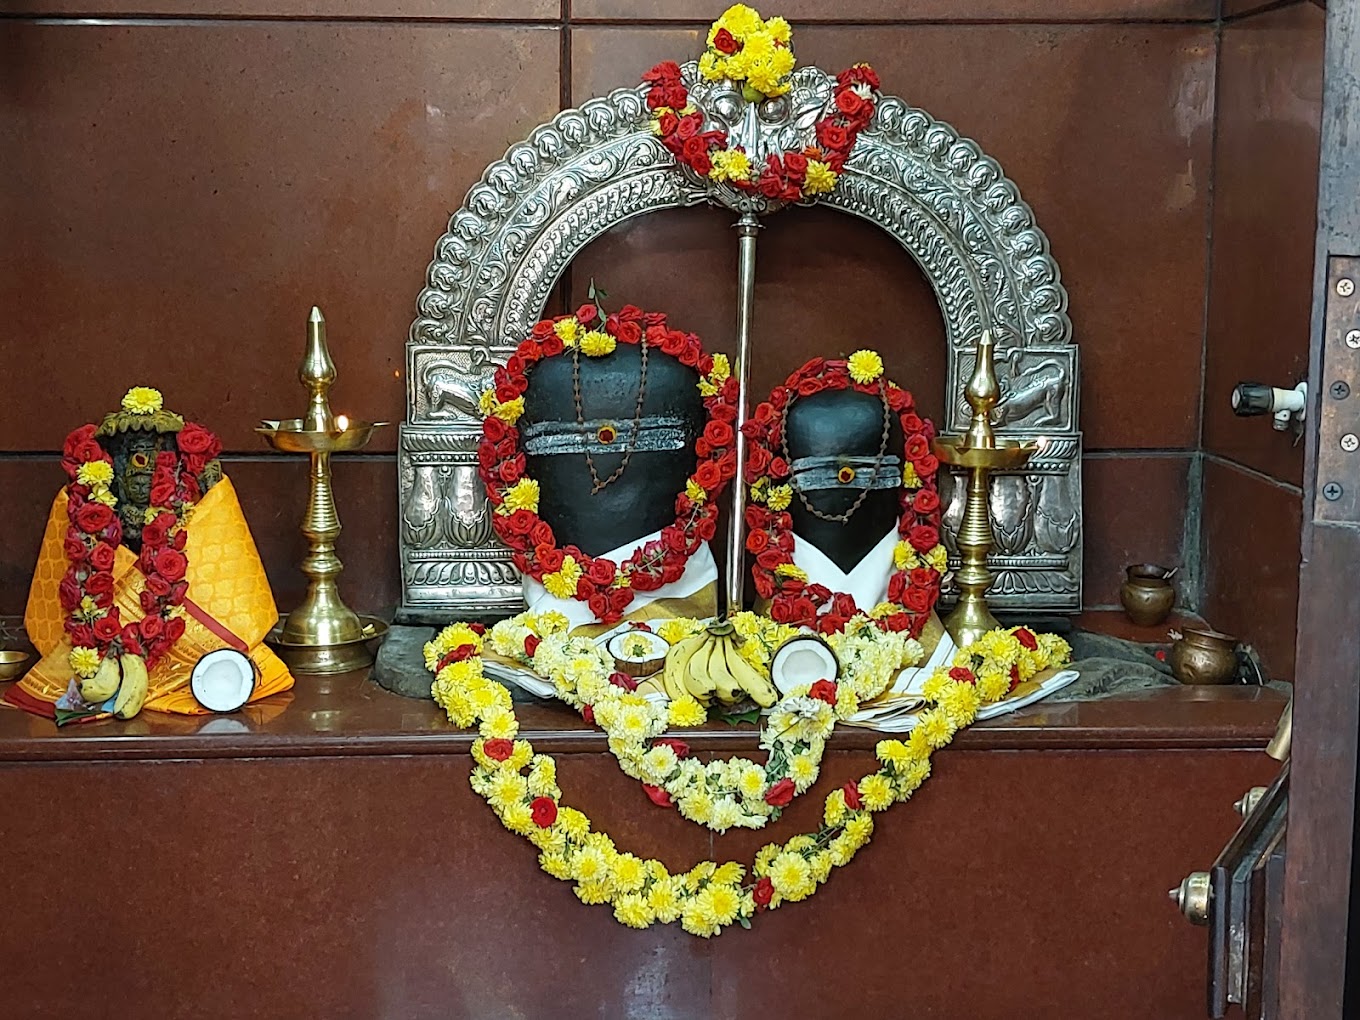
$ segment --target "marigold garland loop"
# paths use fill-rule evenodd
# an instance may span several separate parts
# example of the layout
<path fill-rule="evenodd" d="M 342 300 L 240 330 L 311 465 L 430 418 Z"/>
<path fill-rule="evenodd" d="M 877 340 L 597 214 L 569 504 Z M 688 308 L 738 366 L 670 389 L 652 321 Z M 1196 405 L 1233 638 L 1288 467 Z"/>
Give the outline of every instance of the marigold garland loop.
<path fill-rule="evenodd" d="M 482 674 L 483 626 L 453 624 L 425 646 L 426 664 L 436 676 L 432 694 L 456 726 L 479 726 L 470 781 L 508 830 L 526 837 L 539 851 L 539 866 L 552 877 L 575 883 L 574 892 L 586 904 L 610 904 L 617 920 L 635 929 L 678 920 L 686 932 L 708 938 L 734 923 L 748 928 L 755 914 L 810 897 L 836 867 L 846 865 L 873 835 L 873 813 L 910 798 L 930 774 L 930 756 L 973 721 L 980 706 L 1003 697 L 1012 685 L 1044 669 L 1065 664 L 1071 651 L 1062 639 L 1021 628 L 994 631 L 959 653 L 927 681 L 925 695 L 931 704 L 905 740 L 887 739 L 876 744 L 878 769 L 829 793 L 825 800 L 821 828 L 761 848 L 750 871 L 739 862 L 702 861 L 684 873 L 671 874 L 662 862 L 619 850 L 607 834 L 593 831 L 588 816 L 563 804 L 553 757 L 535 753 L 529 740 L 518 739 L 519 726 L 508 690 Z M 493 647 L 513 649 L 518 641 L 524 659 L 580 702 L 584 717 L 605 727 L 612 747 L 633 724 L 627 717 L 648 713 L 650 702 L 604 676 L 610 667 L 594 642 L 570 636 L 561 614 L 524 614 L 492 630 Z M 682 738 L 653 736 L 644 756 L 693 762 Z M 701 707 L 676 700 L 664 709 L 671 724 L 690 727 L 704 720 Z M 774 799 L 785 802 L 790 787 L 780 787 Z"/>
<path fill-rule="evenodd" d="M 735 428 L 738 385 L 725 354 L 706 354 L 697 335 L 669 328 L 666 315 L 628 305 L 604 317 L 595 304 L 583 304 L 573 314 L 540 321 L 494 377 L 494 388 L 482 394 L 483 433 L 478 450 L 479 472 L 494 510 L 492 522 L 497 535 L 510 549 L 517 569 L 543 584 L 549 595 L 585 602 L 598 620 L 617 623 L 638 592 L 651 592 L 680 578 L 691 555 L 715 535 L 719 496 L 736 472 Z M 699 462 L 675 502 L 676 520 L 662 529 L 658 539 L 640 546 L 623 563 L 587 555 L 574 545 L 559 547 L 551 526 L 538 515 L 540 484 L 525 474 L 526 461 L 516 424 L 522 415 L 531 366 L 574 347 L 590 358 L 610 354 L 618 343 L 644 345 L 674 357 L 697 372 L 707 422 L 694 447 Z"/>

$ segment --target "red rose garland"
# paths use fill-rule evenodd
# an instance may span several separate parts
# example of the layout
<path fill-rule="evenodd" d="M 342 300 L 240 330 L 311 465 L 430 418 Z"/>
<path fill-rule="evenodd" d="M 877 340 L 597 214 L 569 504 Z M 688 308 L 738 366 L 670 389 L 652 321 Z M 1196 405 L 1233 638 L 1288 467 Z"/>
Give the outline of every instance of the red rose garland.
<path fill-rule="evenodd" d="M 67 512 L 70 525 L 63 545 L 69 566 L 58 588 L 60 604 L 68 615 L 63 625 L 72 645 L 72 663 L 80 662 L 82 654 L 93 650 L 97 658 L 85 655 L 83 675 L 107 655 L 131 654 L 144 657 L 150 670 L 184 633 L 185 623 L 174 611 L 187 597 L 184 516 L 201 495 L 200 475 L 222 450 L 218 438 L 200 425 L 187 423 L 177 435 L 178 452 L 167 450 L 157 454 L 150 490 L 150 512 L 142 531 L 142 547 L 136 563 L 147 580 L 139 598 L 144 615 L 139 622 L 123 623 L 113 602 L 115 553 L 122 540 L 122 527 L 108 483 L 113 479 L 112 459 L 97 439 L 96 426 L 87 424 L 72 432 L 64 442 L 62 465 L 69 478 Z"/>
<path fill-rule="evenodd" d="M 947 556 L 940 542 L 941 509 L 935 481 L 939 462 L 930 451 L 934 430 L 932 423 L 916 414 L 911 393 L 881 378 L 882 362 L 873 352 L 858 352 L 848 360 L 813 359 L 796 371 L 758 407 L 744 427 L 748 442 L 746 474 L 752 501 L 746 508 L 747 550 L 754 555 L 753 574 L 758 595 L 771 600 L 770 615 L 779 623 L 813 627 L 823 633 L 839 632 L 856 612 L 869 612 L 883 629 L 919 636 L 939 596 Z M 893 607 L 858 607 L 850 594 L 832 592 L 821 584 L 809 584 L 804 573 L 794 565 L 792 519 L 787 509 L 792 499 L 791 467 L 780 452 L 785 409 L 796 399 L 827 390 L 847 390 L 873 395 L 885 394 L 890 411 L 897 414 L 904 438 L 904 474 L 894 571 L 888 585 L 888 601 Z"/>
<path fill-rule="evenodd" d="M 646 99 L 652 114 L 653 131 L 678 162 L 705 178 L 729 182 L 738 189 L 759 193 L 769 199 L 793 202 L 832 190 L 859 135 L 872 119 L 876 105 L 874 94 L 880 87 L 879 77 L 868 64 L 857 64 L 837 75 L 831 112 L 814 123 L 817 145 L 779 154 L 768 154 L 764 167 L 754 168 L 741 147 L 731 147 L 728 133 L 723 130 L 703 130 L 704 114 L 690 111 L 688 90 L 682 82 L 679 64 L 664 60 L 642 76 L 649 87 Z"/>
<path fill-rule="evenodd" d="M 653 591 L 680 578 L 690 557 L 716 534 L 717 498 L 735 474 L 735 431 L 737 386 L 724 355 L 707 355 L 696 335 L 668 328 L 666 316 L 628 305 L 602 319 L 595 305 L 586 303 L 573 315 L 540 321 L 494 377 L 494 390 L 483 396 L 484 426 L 478 453 L 480 474 L 494 509 L 493 526 L 500 540 L 511 549 L 517 569 L 543 584 L 550 594 L 586 603 L 597 619 L 608 624 L 618 621 L 637 593 Z M 515 424 L 522 413 L 529 371 L 537 361 L 561 355 L 568 347 L 579 344 L 582 354 L 599 357 L 612 351 L 616 343 L 645 344 L 698 371 L 707 419 L 703 434 L 694 442 L 699 461 L 683 492 L 676 497 L 674 522 L 663 528 L 659 538 L 640 547 L 623 563 L 587 555 L 574 545 L 559 547 L 551 526 L 538 515 L 538 483 L 525 476 L 526 459 Z"/>

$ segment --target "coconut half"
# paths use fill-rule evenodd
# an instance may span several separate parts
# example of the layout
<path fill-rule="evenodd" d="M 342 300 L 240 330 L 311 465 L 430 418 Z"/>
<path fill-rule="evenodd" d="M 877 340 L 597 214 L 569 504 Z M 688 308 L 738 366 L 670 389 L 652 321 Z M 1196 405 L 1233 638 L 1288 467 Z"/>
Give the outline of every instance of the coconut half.
<path fill-rule="evenodd" d="M 629 629 L 615 635 L 606 643 L 606 649 L 614 659 L 616 667 L 619 671 L 636 678 L 649 677 L 659 672 L 664 666 L 667 653 L 670 647 L 669 643 L 655 633 L 639 629 Z"/>
<path fill-rule="evenodd" d="M 208 653 L 198 660 L 191 673 L 190 688 L 195 699 L 209 711 L 223 713 L 236 711 L 248 702 L 254 690 L 256 677 L 254 663 L 244 654 L 231 648 L 223 648 Z"/>
<path fill-rule="evenodd" d="M 827 642 L 818 636 L 810 634 L 799 634 L 785 641 L 776 651 L 771 661 L 770 671 L 772 682 L 782 695 L 786 695 L 795 688 L 802 686 L 806 687 L 822 679 L 837 681 L 839 674 L 839 662 L 833 650 Z"/>

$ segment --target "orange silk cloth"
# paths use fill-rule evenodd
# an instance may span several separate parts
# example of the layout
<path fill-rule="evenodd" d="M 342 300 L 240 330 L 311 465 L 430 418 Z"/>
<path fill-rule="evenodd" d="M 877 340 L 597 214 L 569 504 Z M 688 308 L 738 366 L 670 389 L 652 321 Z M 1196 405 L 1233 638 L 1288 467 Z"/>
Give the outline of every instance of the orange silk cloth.
<path fill-rule="evenodd" d="M 283 663 L 262 641 L 279 617 L 267 578 L 232 483 L 224 477 L 197 504 L 187 525 L 188 592 L 184 606 L 185 633 L 150 673 L 146 709 L 183 714 L 205 714 L 189 689 L 190 670 L 205 653 L 229 646 L 248 653 L 258 670 L 252 701 L 292 688 L 294 680 Z M 43 657 L 18 685 L 19 692 L 50 704 L 65 694 L 74 675 L 68 661 L 70 647 L 63 625 L 66 615 L 60 604 L 57 588 L 68 567 L 62 543 L 69 527 L 65 490 L 53 502 L 26 608 L 25 624 L 30 639 Z M 146 578 L 136 566 L 137 556 L 125 546 L 118 547 L 114 568 L 114 602 L 124 623 L 138 621 L 144 616 L 139 600 Z"/>

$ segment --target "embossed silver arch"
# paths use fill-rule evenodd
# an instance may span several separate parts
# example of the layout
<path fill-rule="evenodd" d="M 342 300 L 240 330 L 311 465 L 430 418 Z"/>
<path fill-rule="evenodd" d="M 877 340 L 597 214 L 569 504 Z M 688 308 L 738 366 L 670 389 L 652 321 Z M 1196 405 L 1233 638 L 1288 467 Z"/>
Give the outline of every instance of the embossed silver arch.
<path fill-rule="evenodd" d="M 408 416 L 400 431 L 399 466 L 404 620 L 438 622 L 455 613 L 504 613 L 522 606 L 518 574 L 489 529 L 489 511 L 476 473 L 477 397 L 496 367 L 535 323 L 566 266 L 587 244 L 622 222 L 653 211 L 709 203 L 771 214 L 777 205 L 683 171 L 650 132 L 643 88 L 620 89 L 560 114 L 489 167 L 439 239 L 407 343 Z M 998 539 L 993 600 L 998 608 L 1075 612 L 1081 605 L 1082 540 L 1078 362 L 1059 269 L 1030 209 L 996 162 L 954 129 L 895 97 L 884 96 L 855 148 L 835 191 L 820 201 L 885 228 L 910 253 L 930 282 L 939 303 L 949 343 L 947 431 L 961 431 L 968 415 L 960 394 L 971 367 L 971 345 L 986 326 L 997 336 L 1003 396 L 996 413 L 1000 430 L 1015 437 L 1048 437 L 1045 451 L 1020 474 L 999 479 L 992 499 Z M 833 79 L 815 67 L 797 70 L 782 117 L 726 126 L 752 151 L 805 138 L 830 95 Z M 962 508 L 962 486 L 945 484 L 947 544 L 951 546 Z M 694 100 L 703 110 L 704 88 L 692 63 L 683 66 Z"/>

